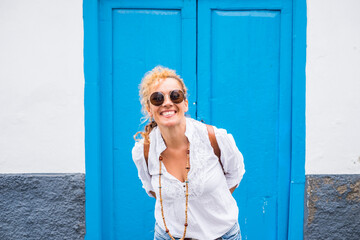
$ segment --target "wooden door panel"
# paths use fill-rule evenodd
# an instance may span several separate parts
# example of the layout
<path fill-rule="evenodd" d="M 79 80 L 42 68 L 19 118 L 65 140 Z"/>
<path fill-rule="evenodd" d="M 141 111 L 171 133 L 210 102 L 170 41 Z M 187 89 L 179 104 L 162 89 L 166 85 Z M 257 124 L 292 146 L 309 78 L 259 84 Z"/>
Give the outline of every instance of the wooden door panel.
<path fill-rule="evenodd" d="M 234 135 L 237 145 L 244 156 L 246 173 L 239 188 L 234 194 L 239 206 L 239 218 L 243 239 L 286 239 L 287 235 L 288 201 L 290 178 L 290 161 L 291 79 L 291 31 L 290 4 L 279 1 L 270 1 L 266 2 L 258 1 L 210 1 L 199 1 L 198 18 L 198 118 L 216 126 L 225 128 Z M 284 20 L 290 23 L 284 24 Z"/>
<path fill-rule="evenodd" d="M 196 87 L 195 77 L 196 69 L 196 4 L 193 0 L 184 2 L 179 0 L 170 2 L 158 1 L 105 1 L 101 2 L 99 15 L 100 47 L 100 72 L 102 111 L 102 164 L 102 235 L 104 239 L 128 239 L 131 235 L 131 239 L 152 239 L 154 224 L 154 200 L 150 199 L 141 187 L 136 168 L 131 158 L 131 150 L 134 144 L 133 135 L 138 131 L 143 130 L 144 125 L 140 125 L 141 109 L 138 93 L 138 86 L 144 74 L 157 65 L 162 65 L 176 70 L 185 80 L 191 91 L 190 102 L 195 97 Z M 191 109 L 194 113 L 196 109 Z"/>

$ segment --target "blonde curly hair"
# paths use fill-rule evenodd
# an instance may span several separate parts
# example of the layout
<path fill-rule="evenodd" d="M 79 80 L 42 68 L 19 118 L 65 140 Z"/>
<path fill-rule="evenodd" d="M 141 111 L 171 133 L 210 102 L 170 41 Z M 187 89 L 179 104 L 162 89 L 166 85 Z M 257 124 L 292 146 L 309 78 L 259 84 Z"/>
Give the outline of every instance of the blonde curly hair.
<path fill-rule="evenodd" d="M 187 98 L 187 89 L 182 78 L 176 73 L 176 71 L 160 65 L 158 65 L 151 70 L 146 73 L 145 74 L 139 86 L 139 90 L 140 102 L 142 106 L 142 114 L 143 112 L 142 122 L 149 122 L 145 127 L 145 132 L 138 132 L 134 135 L 134 139 L 137 140 L 136 137 L 139 133 L 147 142 L 149 141 L 148 136 L 152 129 L 157 126 L 156 122 L 150 118 L 147 110 L 150 109 L 149 100 L 152 88 L 154 85 L 167 78 L 173 78 L 177 80 L 180 84 L 184 93 L 186 100 Z"/>

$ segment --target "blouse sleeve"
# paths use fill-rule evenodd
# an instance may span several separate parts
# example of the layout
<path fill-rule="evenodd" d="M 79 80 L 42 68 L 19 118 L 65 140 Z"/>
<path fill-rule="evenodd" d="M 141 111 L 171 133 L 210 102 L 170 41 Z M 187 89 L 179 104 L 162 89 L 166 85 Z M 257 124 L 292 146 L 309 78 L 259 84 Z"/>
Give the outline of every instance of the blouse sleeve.
<path fill-rule="evenodd" d="M 228 187 L 230 189 L 235 186 L 239 187 L 239 183 L 240 183 L 245 172 L 243 157 L 241 153 L 237 147 L 234 139 L 232 135 L 228 133 L 225 129 L 218 129 L 214 126 L 214 132 L 221 152 L 220 155 L 220 159 L 223 166 Z"/>
<path fill-rule="evenodd" d="M 140 141 L 135 143 L 135 145 L 132 150 L 132 157 L 138 171 L 138 176 L 142 182 L 142 186 L 150 197 L 154 197 L 153 196 L 150 192 L 151 191 L 155 192 L 154 191 L 151 184 L 151 177 L 149 173 L 147 165 L 145 161 L 144 154 L 144 147 L 143 140 Z"/>

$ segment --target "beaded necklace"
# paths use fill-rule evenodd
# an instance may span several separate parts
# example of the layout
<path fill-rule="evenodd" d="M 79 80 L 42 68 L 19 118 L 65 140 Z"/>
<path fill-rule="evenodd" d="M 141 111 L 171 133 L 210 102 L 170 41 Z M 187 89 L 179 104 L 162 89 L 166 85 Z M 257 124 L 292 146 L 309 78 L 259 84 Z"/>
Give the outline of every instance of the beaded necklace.
<path fill-rule="evenodd" d="M 187 222 L 188 218 L 187 214 L 188 206 L 188 181 L 188 173 L 190 169 L 189 158 L 189 148 L 188 146 L 187 153 L 186 172 L 185 181 L 186 187 L 186 191 L 185 198 L 186 196 L 185 220 L 183 237 L 179 240 L 183 240 L 185 239 L 186 231 L 188 225 Z M 176 240 L 175 239 L 171 234 L 168 229 L 166 224 L 165 219 L 163 208 L 163 203 L 161 192 L 161 175 L 162 177 L 161 169 L 161 165 L 163 158 L 160 154 L 159 159 L 159 191 L 161 210 L 162 216 L 166 232 L 170 237 L 172 240 Z"/>

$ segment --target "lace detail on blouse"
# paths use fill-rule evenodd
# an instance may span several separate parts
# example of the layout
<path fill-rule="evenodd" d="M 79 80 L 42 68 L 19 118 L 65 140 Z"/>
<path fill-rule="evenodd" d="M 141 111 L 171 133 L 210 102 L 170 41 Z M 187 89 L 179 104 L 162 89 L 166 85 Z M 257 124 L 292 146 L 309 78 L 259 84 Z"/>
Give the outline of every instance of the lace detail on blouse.
<path fill-rule="evenodd" d="M 208 157 L 208 147 L 204 141 L 201 141 L 201 138 L 197 132 L 193 132 L 190 142 L 190 170 L 188 175 L 189 185 L 189 199 L 196 197 L 201 196 L 203 192 L 205 179 L 205 172 L 200 170 L 205 168 L 205 162 Z M 181 198 L 185 199 L 185 183 L 181 182 L 169 173 L 166 170 L 165 166 L 162 163 L 162 170 L 163 174 L 161 179 L 163 188 L 162 189 L 162 195 L 163 199 L 172 200 Z M 158 174 L 156 174 L 156 181 L 156 185 L 158 185 Z M 206 129 L 201 129 L 206 131 Z"/>

